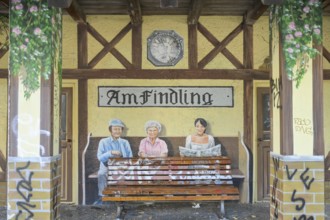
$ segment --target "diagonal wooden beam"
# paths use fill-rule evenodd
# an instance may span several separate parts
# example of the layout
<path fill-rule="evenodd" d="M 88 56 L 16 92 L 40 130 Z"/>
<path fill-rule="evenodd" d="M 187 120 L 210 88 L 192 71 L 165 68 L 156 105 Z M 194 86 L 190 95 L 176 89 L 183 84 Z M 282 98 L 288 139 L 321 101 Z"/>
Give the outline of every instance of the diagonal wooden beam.
<path fill-rule="evenodd" d="M 6 158 L 1 150 L 0 151 L 0 166 L 3 172 L 6 172 L 7 168 L 7 162 Z"/>
<path fill-rule="evenodd" d="M 131 22 L 133 25 L 137 25 L 142 23 L 142 15 L 140 3 L 140 0 L 127 0 L 128 4 L 128 11 L 131 21 Z"/>
<path fill-rule="evenodd" d="M 215 46 L 219 45 L 220 43 L 214 35 L 205 28 L 202 24 L 198 22 L 198 26 L 197 26 L 199 31 L 209 42 Z M 225 48 L 220 52 L 238 69 L 244 69 L 244 65 L 242 64 L 240 60 L 239 60 L 226 48 Z"/>
<path fill-rule="evenodd" d="M 4 5 L 5 7 L 9 8 L 9 0 L 0 0 L 0 5 Z"/>
<path fill-rule="evenodd" d="M 8 18 L 9 14 L 9 0 L 0 0 L 0 6 L 4 6 L 3 7 L 0 11 L 0 15 L 5 16 L 7 16 Z"/>
<path fill-rule="evenodd" d="M 267 9 L 268 9 L 269 5 L 265 5 L 263 4 L 259 1 L 255 6 L 254 8 L 247 12 L 247 14 L 245 18 L 245 23 L 249 25 L 254 25 L 254 24 L 264 13 Z"/>
<path fill-rule="evenodd" d="M 8 50 L 8 48 L 6 49 L 1 48 L 0 51 L 0 59 L 5 55 Z"/>
<path fill-rule="evenodd" d="M 222 51 L 243 29 L 243 22 L 242 22 L 221 42 L 213 49 L 198 63 L 198 67 L 199 69 L 203 69 L 206 65 L 216 57 L 218 53 Z"/>
<path fill-rule="evenodd" d="M 323 57 L 326 58 L 327 61 L 330 62 L 330 53 L 323 45 Z"/>
<path fill-rule="evenodd" d="M 133 69 L 133 65 L 115 48 L 113 47 L 109 52 L 127 69 Z M 108 43 L 108 41 L 96 30 L 89 24 L 87 24 L 87 29 L 88 33 L 89 33 L 99 42 L 104 46 L 106 46 Z"/>
<path fill-rule="evenodd" d="M 191 0 L 191 5 L 188 16 L 187 21 L 189 25 L 196 24 L 198 23 L 201 12 L 204 5 L 205 0 Z"/>
<path fill-rule="evenodd" d="M 109 42 L 105 45 L 103 49 L 88 63 L 89 68 L 93 68 L 108 52 L 110 52 L 119 41 L 132 29 L 132 27 L 131 23 L 129 23 Z"/>
<path fill-rule="evenodd" d="M 67 12 L 73 19 L 75 21 L 78 23 L 86 23 L 86 16 L 85 14 L 78 3 L 77 0 L 72 0 L 72 2 L 70 6 L 66 9 Z"/>
<path fill-rule="evenodd" d="M 330 0 L 324 0 L 322 3 L 322 8 L 325 9 L 329 7 L 330 5 Z"/>

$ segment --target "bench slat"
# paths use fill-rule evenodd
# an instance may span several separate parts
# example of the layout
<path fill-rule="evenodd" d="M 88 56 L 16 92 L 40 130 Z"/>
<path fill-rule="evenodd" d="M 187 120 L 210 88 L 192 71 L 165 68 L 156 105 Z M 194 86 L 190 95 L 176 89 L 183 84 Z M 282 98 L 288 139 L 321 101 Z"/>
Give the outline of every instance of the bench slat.
<path fill-rule="evenodd" d="M 137 176 L 158 175 L 156 176 L 163 175 L 208 175 L 225 174 L 229 175 L 231 174 L 231 170 L 161 170 L 155 169 L 157 170 L 143 170 L 135 171 L 127 170 L 129 171 L 120 170 L 112 171 L 108 172 L 108 175 L 112 175 L 113 176 L 117 175 L 126 176 Z"/>
<path fill-rule="evenodd" d="M 239 195 L 217 195 L 215 196 L 139 196 L 115 197 L 105 196 L 107 197 L 102 197 L 102 201 L 209 201 L 230 200 L 239 200 Z"/>
<path fill-rule="evenodd" d="M 176 166 L 172 165 L 152 166 L 137 166 L 123 165 L 125 166 L 119 165 L 110 165 L 112 166 L 108 166 L 108 170 L 189 170 L 208 169 L 217 169 L 215 170 L 221 169 L 221 170 L 225 169 L 230 170 L 232 166 L 228 165 L 184 165 Z"/>
<path fill-rule="evenodd" d="M 165 175 L 161 175 L 145 176 L 137 175 L 129 176 L 115 175 L 111 175 L 113 176 L 108 176 L 108 180 L 112 181 L 113 180 L 127 180 L 131 181 L 136 180 L 136 181 L 145 180 L 166 180 L 170 181 L 189 180 L 227 180 L 232 179 L 231 175 Z"/>
<path fill-rule="evenodd" d="M 163 181 L 159 180 L 155 181 L 140 180 L 138 181 L 107 181 L 107 184 L 110 185 L 125 185 L 129 186 L 142 185 L 164 185 L 162 186 L 171 185 L 217 185 L 232 185 L 234 181 L 230 180 L 226 181 L 220 180 L 200 180 L 190 181 L 186 180 L 174 181 L 167 181 L 169 180 Z"/>
<path fill-rule="evenodd" d="M 171 159 L 167 158 L 120 158 L 110 159 L 107 166 L 122 165 L 138 166 L 145 165 L 177 165 L 204 165 L 211 164 L 209 165 L 220 164 L 231 164 L 230 158 L 226 157 L 218 157 L 214 158 L 206 157 L 207 158 L 202 157 L 195 159 L 197 158 L 176 157 L 171 157 Z"/>
<path fill-rule="evenodd" d="M 180 187 L 172 186 L 157 186 L 133 187 L 117 186 L 107 187 L 104 192 L 106 194 L 110 196 L 111 195 L 125 196 L 130 195 L 187 195 L 219 195 L 224 194 L 231 195 L 240 194 L 236 187 L 224 185 L 225 186 L 214 186 L 202 187 L 188 186 L 183 188 L 179 186 Z"/>

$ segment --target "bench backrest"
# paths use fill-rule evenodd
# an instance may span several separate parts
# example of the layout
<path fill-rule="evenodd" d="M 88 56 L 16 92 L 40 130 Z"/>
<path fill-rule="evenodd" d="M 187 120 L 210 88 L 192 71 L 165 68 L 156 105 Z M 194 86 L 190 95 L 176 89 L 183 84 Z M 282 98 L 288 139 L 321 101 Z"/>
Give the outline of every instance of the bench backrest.
<path fill-rule="evenodd" d="M 239 165 L 238 141 L 238 137 L 215 137 L 215 143 L 218 144 L 220 143 L 222 146 L 222 155 L 227 156 L 231 159 L 231 167 L 234 169 L 238 169 Z M 99 166 L 99 162 L 96 155 L 97 155 L 98 144 L 100 140 L 105 137 L 91 137 L 89 146 L 87 150 L 86 157 L 86 176 L 91 174 L 98 170 Z M 179 156 L 179 146 L 185 146 L 185 137 L 161 137 L 167 144 L 169 152 L 169 156 L 171 157 L 175 156 Z M 141 140 L 146 137 L 123 137 L 128 140 L 131 146 L 133 153 L 133 157 L 137 157 L 138 152 L 138 148 Z"/>
<path fill-rule="evenodd" d="M 153 185 L 171 186 L 172 185 L 233 185 L 231 174 L 231 160 L 225 156 L 221 156 L 219 157 L 202 157 L 198 158 L 180 157 L 158 158 L 118 158 L 110 159 L 108 163 L 108 185 L 122 186 Z"/>

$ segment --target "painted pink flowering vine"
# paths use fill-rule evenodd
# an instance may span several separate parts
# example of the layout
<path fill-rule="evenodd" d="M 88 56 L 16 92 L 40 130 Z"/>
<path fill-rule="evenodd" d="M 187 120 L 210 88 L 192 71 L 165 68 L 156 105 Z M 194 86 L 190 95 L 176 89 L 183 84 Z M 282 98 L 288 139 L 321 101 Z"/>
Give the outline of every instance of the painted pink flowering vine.
<path fill-rule="evenodd" d="M 39 82 L 41 77 L 48 80 L 56 64 L 53 60 L 57 59 L 62 60 L 58 57 L 61 53 L 62 17 L 61 9 L 58 8 L 48 7 L 47 0 L 11 0 L 10 15 L 10 66 L 11 74 L 20 76 L 24 87 L 24 96 L 27 98 L 40 87 Z M 57 67 L 57 68 L 61 69 L 61 64 Z"/>
<path fill-rule="evenodd" d="M 271 26 L 278 25 L 283 44 L 283 50 L 285 61 L 285 68 L 289 79 L 296 81 L 296 86 L 298 88 L 307 70 L 309 61 L 310 58 L 314 58 L 318 53 L 317 49 L 313 48 L 314 44 L 320 44 L 322 41 L 322 11 L 321 2 L 318 0 L 285 0 L 282 5 L 272 5 L 270 14 Z"/>

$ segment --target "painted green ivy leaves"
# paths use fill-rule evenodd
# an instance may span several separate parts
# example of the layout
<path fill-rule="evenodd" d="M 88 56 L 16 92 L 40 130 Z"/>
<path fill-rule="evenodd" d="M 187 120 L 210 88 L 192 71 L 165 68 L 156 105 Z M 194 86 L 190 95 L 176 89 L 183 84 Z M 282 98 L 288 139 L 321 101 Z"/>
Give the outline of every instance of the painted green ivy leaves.
<path fill-rule="evenodd" d="M 314 48 L 314 44 L 321 44 L 322 40 L 322 11 L 321 2 L 318 0 L 285 0 L 282 5 L 271 5 L 270 22 L 271 26 L 278 26 L 283 44 L 283 50 L 285 62 L 285 68 L 289 79 L 296 81 L 296 86 L 298 88 L 308 68 L 310 58 L 314 58 L 318 54 L 318 50 Z"/>
<path fill-rule="evenodd" d="M 24 97 L 28 99 L 32 93 L 38 90 L 40 86 L 40 79 L 42 78 L 48 80 L 54 69 L 56 64 L 55 60 L 57 60 L 61 53 L 61 46 L 62 18 L 61 9 L 48 7 L 47 0 L 11 0 L 10 17 L 10 74 L 18 75 L 22 81 L 24 88 Z M 59 69 L 57 65 L 56 69 Z"/>

